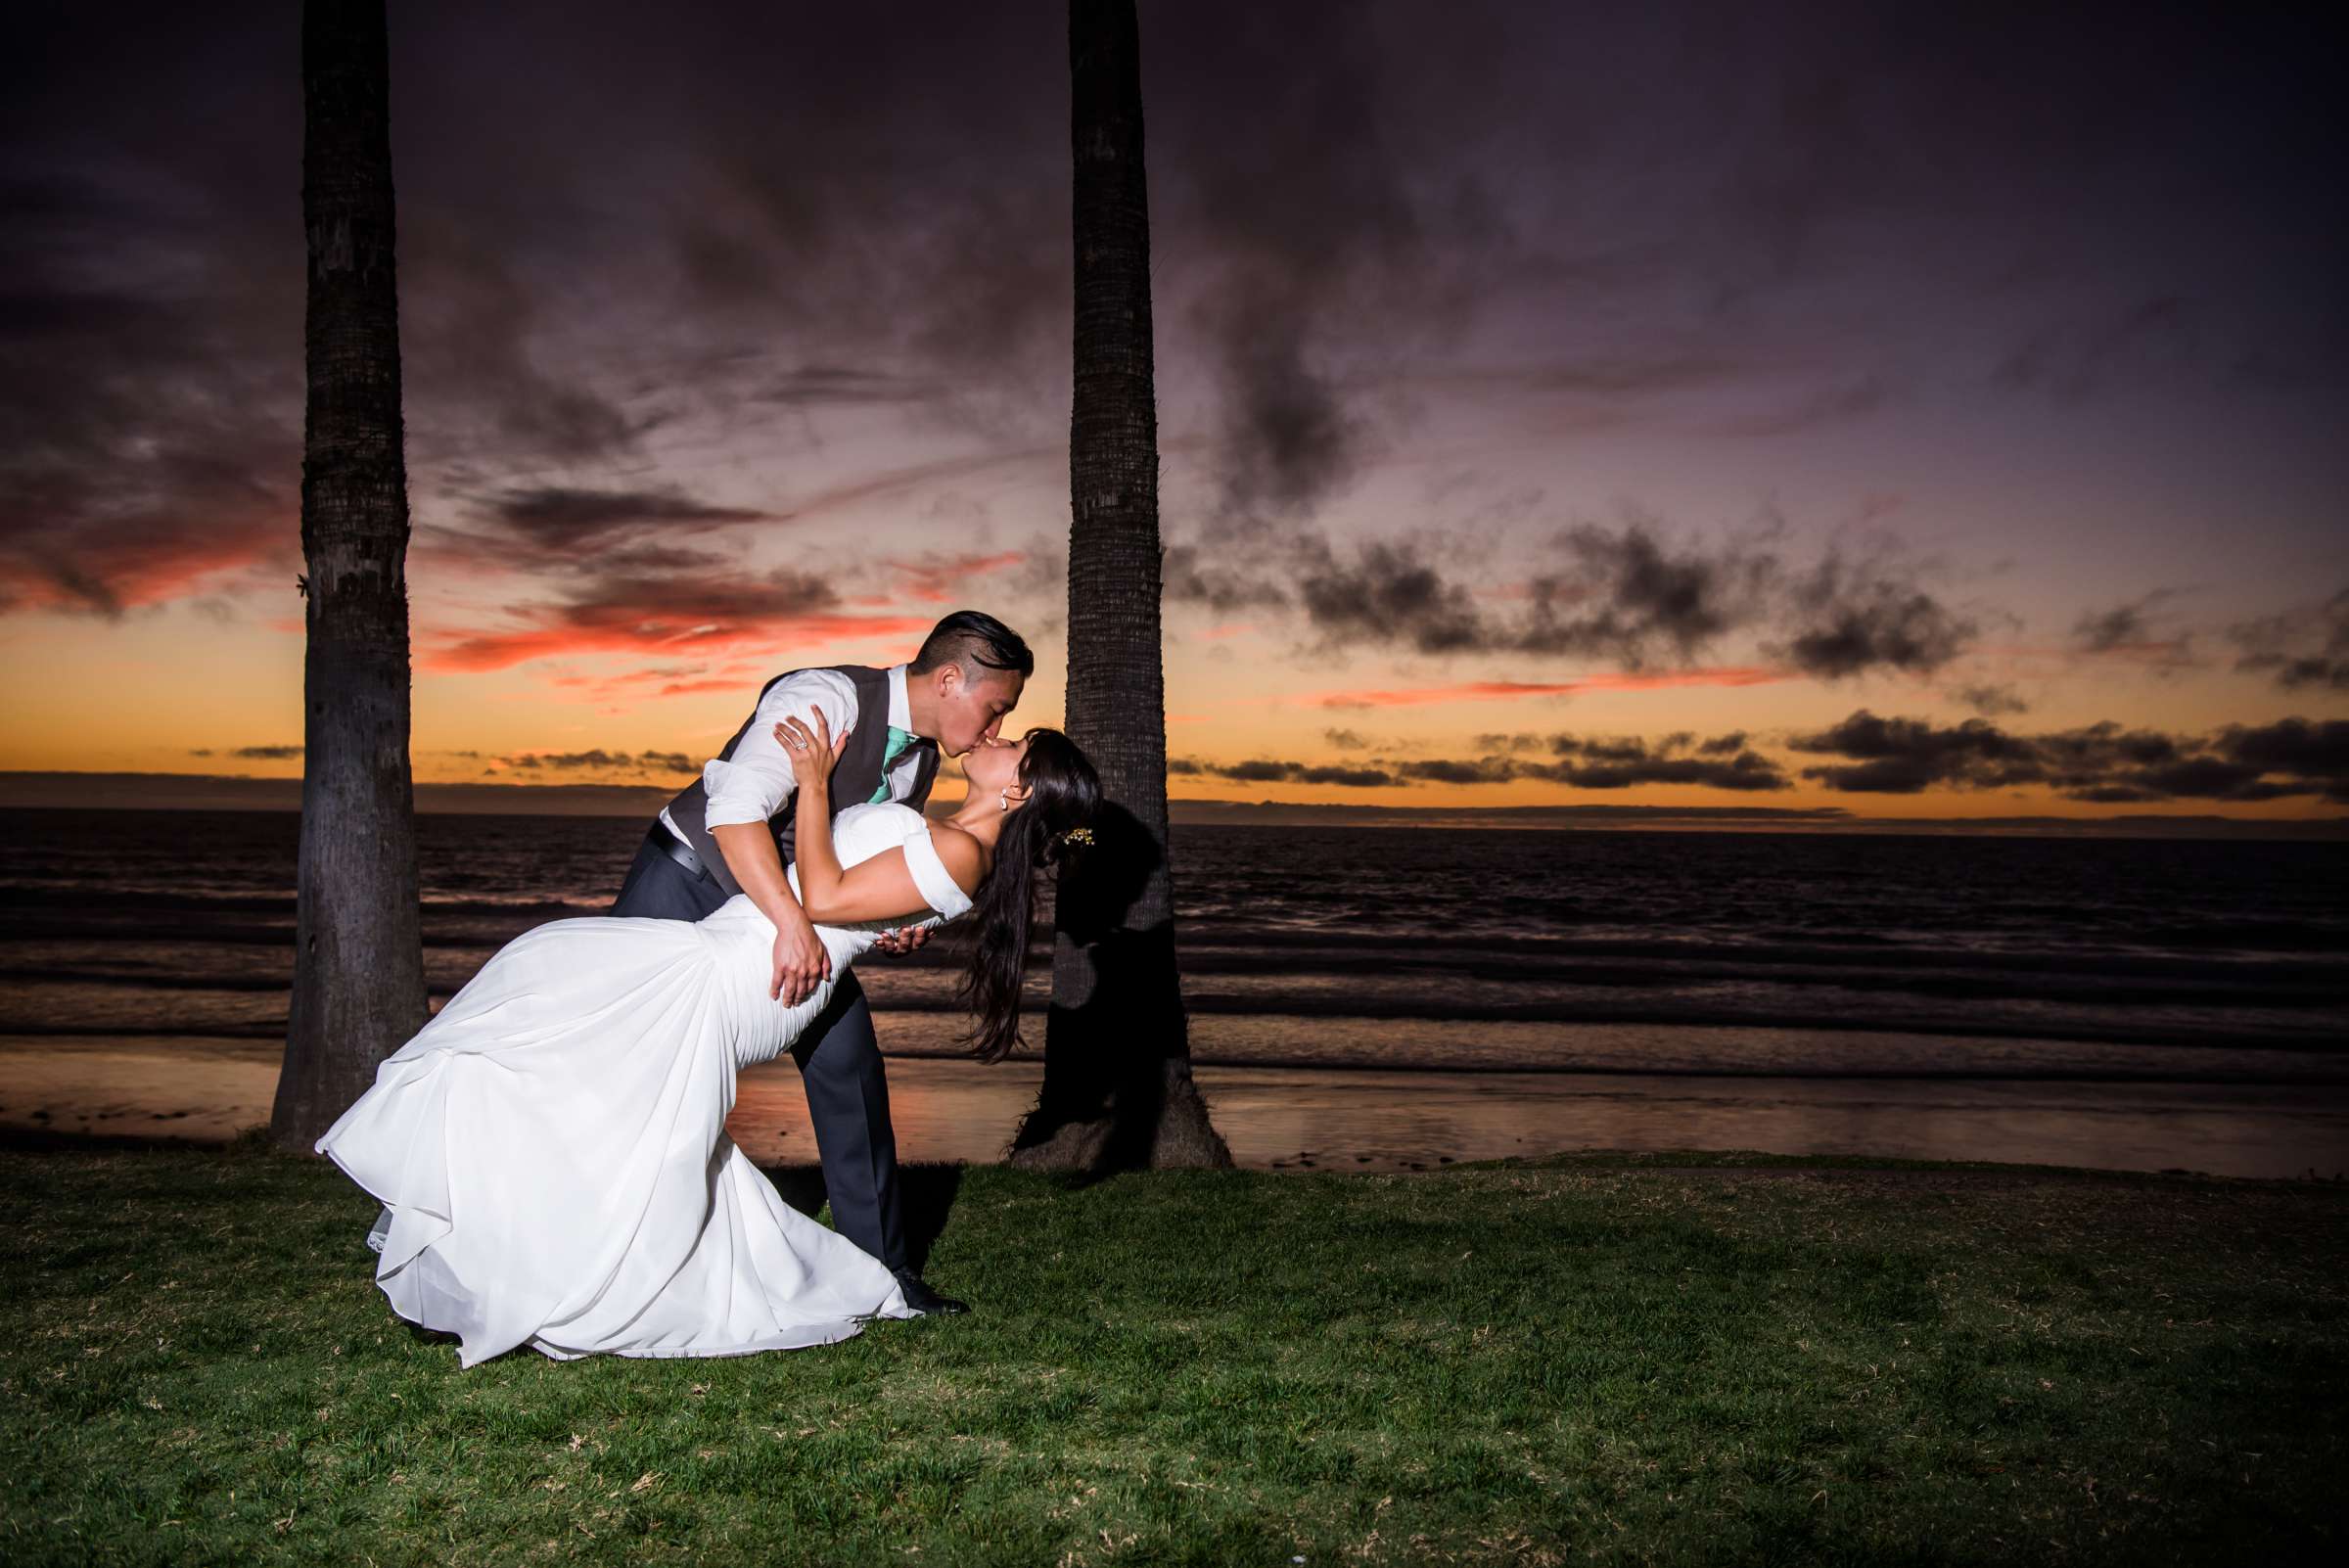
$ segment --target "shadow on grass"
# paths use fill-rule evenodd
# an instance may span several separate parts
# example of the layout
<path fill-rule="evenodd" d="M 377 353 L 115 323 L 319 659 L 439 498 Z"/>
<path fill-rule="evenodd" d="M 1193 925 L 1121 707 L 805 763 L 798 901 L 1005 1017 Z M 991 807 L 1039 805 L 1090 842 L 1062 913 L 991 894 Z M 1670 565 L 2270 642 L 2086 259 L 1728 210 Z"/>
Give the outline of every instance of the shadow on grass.
<path fill-rule="evenodd" d="M 900 1164 L 898 1180 L 909 1266 L 917 1274 L 923 1270 L 935 1242 L 944 1230 L 963 1178 L 962 1165 L 941 1164 Z M 786 1203 L 812 1219 L 818 1218 L 828 1198 L 820 1165 L 794 1165 L 761 1168 Z"/>

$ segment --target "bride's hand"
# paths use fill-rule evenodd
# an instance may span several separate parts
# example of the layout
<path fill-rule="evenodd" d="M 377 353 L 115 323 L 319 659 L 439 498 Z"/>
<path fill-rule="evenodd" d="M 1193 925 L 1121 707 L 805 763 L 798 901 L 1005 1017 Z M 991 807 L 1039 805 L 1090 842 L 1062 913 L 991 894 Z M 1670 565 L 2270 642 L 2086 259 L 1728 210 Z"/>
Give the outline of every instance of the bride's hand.
<path fill-rule="evenodd" d="M 774 737 L 793 761 L 795 776 L 801 788 L 828 788 L 829 775 L 843 754 L 851 732 L 845 729 L 837 739 L 830 735 L 827 718 L 819 708 L 809 710 L 813 727 L 795 717 L 783 719 L 774 726 Z M 827 759 L 820 770 L 802 767 L 803 760 L 810 758 Z"/>

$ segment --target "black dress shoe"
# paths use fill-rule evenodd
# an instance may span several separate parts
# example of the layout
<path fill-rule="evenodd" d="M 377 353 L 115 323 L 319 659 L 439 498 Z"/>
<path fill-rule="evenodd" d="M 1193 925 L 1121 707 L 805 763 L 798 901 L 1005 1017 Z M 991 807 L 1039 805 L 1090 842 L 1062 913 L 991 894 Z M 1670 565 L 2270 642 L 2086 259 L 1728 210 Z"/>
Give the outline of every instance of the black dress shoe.
<path fill-rule="evenodd" d="M 923 1314 L 951 1314 L 967 1313 L 969 1308 L 967 1303 L 939 1293 L 927 1285 L 920 1276 L 909 1270 L 899 1270 L 895 1274 L 906 1303 L 915 1313 Z"/>

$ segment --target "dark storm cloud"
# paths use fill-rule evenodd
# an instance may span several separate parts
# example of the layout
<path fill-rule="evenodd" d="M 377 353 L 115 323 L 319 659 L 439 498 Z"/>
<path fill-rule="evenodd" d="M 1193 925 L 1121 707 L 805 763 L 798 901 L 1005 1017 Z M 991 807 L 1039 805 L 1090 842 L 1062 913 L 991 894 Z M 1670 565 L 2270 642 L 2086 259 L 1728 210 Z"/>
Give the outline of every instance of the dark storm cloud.
<path fill-rule="evenodd" d="M 1646 785 L 1688 785 L 1746 792 L 1774 791 L 1792 787 L 1776 763 L 1752 751 L 1744 751 L 1729 759 L 1656 757 L 1611 761 L 1556 762 L 1547 765 L 1545 776 L 1556 782 L 1584 789 L 1608 789 Z"/>
<path fill-rule="evenodd" d="M 1348 413 L 1332 381 L 1304 363 L 1303 316 L 1292 309 L 1266 308 L 1262 320 L 1236 315 L 1222 327 L 1223 384 L 1221 477 L 1224 504 L 1234 512 L 1309 515 L 1349 477 L 1363 444 L 1364 433 L 1358 417 Z"/>
<path fill-rule="evenodd" d="M 1790 605 L 1795 633 L 1780 645 L 1766 645 L 1771 652 L 1806 673 L 1831 680 L 1879 669 L 1931 672 L 1958 658 L 1980 631 L 1977 624 L 1914 584 L 1902 570 L 1875 563 L 1857 564 L 1832 551 L 1793 585 Z"/>
<path fill-rule="evenodd" d="M 487 567 L 533 577 L 550 590 L 566 579 L 576 579 L 618 576 L 655 576 L 686 586 L 699 577 L 718 584 L 738 577 L 744 569 L 739 554 L 666 541 L 667 530 L 655 530 L 616 522 L 605 527 L 585 527 L 567 537 L 559 525 L 527 531 L 498 525 L 461 529 L 427 522 L 413 527 L 410 560 L 424 573 L 439 566 L 475 570 Z M 693 525 L 678 525 L 687 535 L 699 531 Z"/>
<path fill-rule="evenodd" d="M 674 486 L 609 488 L 512 485 L 476 503 L 471 530 L 428 525 L 417 529 L 417 552 L 426 566 L 472 570 L 486 565 L 532 576 L 543 592 L 504 606 L 508 627 L 427 638 L 421 663 L 442 670 L 488 670 L 544 658 L 586 653 L 760 652 L 832 636 L 899 636 L 927 630 L 929 620 L 914 615 L 856 611 L 844 596 L 842 582 L 856 574 L 886 576 L 895 600 L 938 601 L 949 597 L 948 586 L 1020 566 L 1023 552 L 861 562 L 853 573 L 839 574 L 793 566 L 761 570 L 745 562 L 731 531 L 773 525 L 790 514 L 715 504 Z M 636 673 L 636 683 L 662 679 L 657 696 L 731 688 L 734 683 L 697 667 L 665 667 Z M 607 677 L 591 683 L 602 696 L 615 696 L 629 677 Z M 678 539 L 711 538 L 725 548 L 701 548 Z M 795 511 L 829 504 L 817 495 Z M 884 482 L 868 479 L 857 487 L 870 491 Z"/>
<path fill-rule="evenodd" d="M 1769 592 L 1781 570 L 1774 556 L 1735 542 L 1675 550 L 1661 541 L 1649 525 L 1635 520 L 1614 530 L 1594 524 L 1580 524 L 1559 533 L 1555 545 L 1568 564 L 1561 571 L 1533 579 L 1533 614 L 1512 641 L 1521 652 L 1612 657 L 1636 670 L 1663 652 L 1686 659 L 1728 632 L 1752 623 L 1764 613 Z"/>
<path fill-rule="evenodd" d="M 628 770 L 666 774 L 698 773 L 702 764 L 684 753 L 649 751 L 633 755 L 627 752 L 594 748 L 577 752 L 522 754 L 497 758 L 498 769 L 558 772 Z"/>
<path fill-rule="evenodd" d="M 844 608 L 838 590 L 823 577 L 786 568 L 717 576 L 708 573 L 635 572 L 622 567 L 585 576 L 556 598 L 508 606 L 509 628 L 457 633 L 421 653 L 420 662 L 429 669 L 470 671 L 491 670 L 549 656 L 596 653 L 662 654 L 726 652 L 763 655 L 799 644 L 857 636 L 912 636 L 928 631 L 932 618 L 882 614 L 860 615 Z"/>
<path fill-rule="evenodd" d="M 1563 736 L 1551 737 L 1555 761 L 1538 761 L 1497 752 L 1477 759 L 1408 761 L 1397 764 L 1397 772 L 1407 780 L 1457 785 L 1505 783 L 1523 779 L 1541 780 L 1580 789 L 1617 789 L 1647 785 L 1688 785 L 1744 792 L 1782 790 L 1791 786 L 1776 762 L 1742 747 L 1742 735 L 1706 743 L 1695 755 L 1683 755 L 1693 737 L 1681 733 L 1651 743 L 1638 737 L 1596 740 Z"/>
<path fill-rule="evenodd" d="M 2071 631 L 2074 645 L 2088 654 L 2157 652 L 2174 658 L 2185 655 L 2186 637 L 2159 637 L 2153 623 L 2153 607 L 2177 596 L 2177 590 L 2163 588 L 2108 609 L 2082 613 Z"/>
<path fill-rule="evenodd" d="M 1473 296 L 1510 243 L 1509 224 L 1468 149 L 1430 134 L 1411 105 L 1430 62 L 1402 57 L 1359 12 L 1319 4 L 1150 14 L 1143 22 L 1154 231 L 1162 318 L 1176 321 L 1209 367 L 1216 400 L 1210 469 L 1226 514 L 1305 519 L 1345 488 L 1378 445 L 1382 416 L 1371 382 L 1406 356 L 1447 341 L 1470 318 Z M 1464 44 L 1465 29 L 1445 46 L 1456 66 L 1499 53 L 1497 37 Z"/>
<path fill-rule="evenodd" d="M 1020 549 L 833 560 L 805 555 L 789 568 L 761 569 L 746 560 L 744 532 L 801 521 L 850 500 L 887 493 L 905 482 L 902 471 L 817 492 L 775 512 L 714 504 L 674 486 L 628 489 L 512 487 L 476 506 L 472 529 L 420 526 L 415 552 L 427 569 L 473 572 L 486 565 L 532 577 L 535 595 L 505 605 L 506 630 L 427 640 L 423 663 L 439 669 L 486 669 L 572 653 L 701 654 L 737 648 L 764 659 L 771 650 L 835 637 L 915 637 L 927 631 L 942 606 L 977 595 L 1034 636 L 1057 623 L 1034 607 L 1052 604 L 1065 580 L 1065 558 L 1058 540 L 1039 535 Z M 652 696 L 733 689 L 733 681 L 658 669 L 591 683 L 609 697 L 624 683 L 667 679 Z M 1019 452 L 918 466 L 924 474 L 981 472 L 1023 464 L 1034 454 Z M 715 549 L 676 542 L 680 538 L 708 540 Z"/>
<path fill-rule="evenodd" d="M 1794 751 L 1847 760 L 1803 769 L 1803 774 L 1840 792 L 1912 794 L 1930 788 L 1974 789 L 2048 787 L 2071 799 L 2105 803 L 2198 799 L 2251 802 L 2311 795 L 2349 802 L 2349 721 L 2291 718 L 2261 726 L 2231 725 L 2208 735 L 2174 735 L 2106 721 L 2070 730 L 2020 736 L 1978 717 L 1947 728 L 1919 718 L 1881 717 L 1862 709 L 1827 730 L 1789 741 Z"/>
<path fill-rule="evenodd" d="M 1486 650 L 1494 636 L 1464 584 L 1449 580 L 1409 543 L 1373 543 L 1344 559 L 1325 545 L 1302 552 L 1295 591 L 1311 623 L 1328 643 L 1393 643 L 1430 654 Z"/>
<path fill-rule="evenodd" d="M 840 604 L 837 590 L 827 580 L 786 568 L 772 570 L 721 593 L 700 579 L 628 571 L 623 569 L 597 575 L 561 603 L 560 618 L 575 625 L 600 624 L 616 620 L 676 623 L 697 618 L 726 619 L 799 615 L 829 610 Z"/>
<path fill-rule="evenodd" d="M 665 533 L 701 528 L 763 521 L 769 514 L 751 509 L 712 505 L 689 496 L 673 486 L 648 489 L 603 490 L 541 486 L 509 488 L 485 502 L 482 512 L 520 534 L 540 544 L 575 546 L 590 544 L 612 533 L 659 527 Z"/>
<path fill-rule="evenodd" d="M 1852 764 L 1805 769 L 1805 776 L 1819 778 L 1837 790 L 1912 793 L 1937 784 L 1981 788 L 2043 782 L 2046 776 L 2034 748 L 1982 719 L 1970 719 L 1954 728 L 1940 729 L 1925 720 L 1879 717 L 1863 709 L 1826 732 L 1797 737 L 1789 743 L 1796 752 L 1832 754 L 1854 760 Z"/>
<path fill-rule="evenodd" d="M 1460 785 L 1507 782 L 1519 776 L 1519 764 L 1512 759 L 1501 755 L 1473 760 L 1415 760 L 1403 762 L 1396 769 L 1402 777 L 1410 781 Z"/>
<path fill-rule="evenodd" d="M 598 748 L 585 751 L 557 754 L 529 754 L 500 758 L 499 761 L 507 768 L 530 770 L 552 770 L 608 769 L 632 767 L 634 761 L 630 754 Z"/>
<path fill-rule="evenodd" d="M 1959 657 L 1980 633 L 1976 619 L 1950 606 L 1922 581 L 1926 569 L 1884 541 L 1857 553 L 1831 542 L 1807 566 L 1751 537 L 1670 541 L 1652 520 L 1637 516 L 1617 526 L 1580 523 L 1554 531 L 1541 569 L 1516 594 L 1500 597 L 1479 591 L 1456 545 L 1442 537 L 1393 539 L 1343 547 L 1318 532 L 1269 530 L 1226 535 L 1215 559 L 1229 597 L 1209 595 L 1192 555 L 1168 579 L 1168 596 L 1235 608 L 1244 589 L 1257 609 L 1293 604 L 1318 648 L 1390 647 L 1424 655 L 1469 654 L 1610 660 L 1635 672 L 1666 660 L 1687 663 L 1736 633 L 1758 634 L 1766 650 L 1795 670 L 1829 680 L 1884 669 L 1930 672 Z"/>
<path fill-rule="evenodd" d="M 1199 604 L 1221 615 L 1244 610 L 1283 608 L 1291 604 L 1289 593 L 1252 570 L 1232 568 L 1222 564 L 1221 551 L 1177 543 L 1166 549 L 1162 573 L 1163 590 L 1167 602 Z"/>
<path fill-rule="evenodd" d="M 2030 705 L 2010 686 L 1992 683 L 1976 683 L 1958 687 L 1950 694 L 1958 701 L 1986 718 L 2028 713 Z"/>
<path fill-rule="evenodd" d="M 2349 589 L 2343 589 L 2320 606 L 2300 608 L 2280 615 L 2242 622 L 2229 628 L 2228 638 L 2243 651 L 2234 664 L 2236 670 L 2268 672 L 2281 689 L 2349 690 Z"/>
<path fill-rule="evenodd" d="M 1580 788 L 1620 788 L 1645 784 L 1685 784 L 1739 791 L 1770 791 L 1791 787 L 1777 763 L 1749 749 L 1745 732 L 1738 731 L 1702 739 L 1684 730 L 1658 737 L 1591 737 L 1561 733 L 1549 736 L 1548 747 L 1556 761 L 1539 764 L 1520 764 L 1527 772 Z"/>
<path fill-rule="evenodd" d="M 1214 775 L 1247 782 L 1327 784 L 1360 787 L 1411 784 L 1473 786 L 1536 780 L 1582 789 L 1619 789 L 1644 785 L 1690 785 L 1742 792 L 1773 791 L 1791 787 L 1778 764 L 1746 748 L 1743 732 L 1701 740 L 1689 732 L 1677 732 L 1656 738 L 1510 735 L 1479 737 L 1478 744 L 1485 754 L 1474 758 L 1374 760 L 1374 765 L 1327 765 L 1276 760 L 1256 760 L 1226 764 L 1183 759 L 1170 770 L 1191 775 Z M 1547 761 L 1525 755 L 1545 751 Z M 1354 739 L 1351 731 L 1333 732 Z"/>
<path fill-rule="evenodd" d="M 1399 782 L 1394 774 L 1384 768 L 1306 763 L 1292 761 L 1252 760 L 1230 764 L 1205 762 L 1190 759 L 1171 760 L 1169 772 L 1189 775 L 1211 775 L 1247 783 L 1293 783 L 1360 788 L 1387 786 Z"/>

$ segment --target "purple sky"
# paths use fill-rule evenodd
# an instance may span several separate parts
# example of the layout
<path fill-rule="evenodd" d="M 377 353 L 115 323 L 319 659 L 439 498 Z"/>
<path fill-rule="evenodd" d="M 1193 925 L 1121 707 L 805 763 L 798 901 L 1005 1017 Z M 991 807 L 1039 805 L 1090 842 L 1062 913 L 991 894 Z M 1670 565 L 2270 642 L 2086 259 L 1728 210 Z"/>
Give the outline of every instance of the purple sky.
<path fill-rule="evenodd" d="M 2130 808 L 2329 816 L 2349 795 L 2349 296 L 2341 96 L 2313 23 L 2235 9 L 1189 4 L 1142 7 L 1170 594 L 1170 734 L 1186 793 L 1403 805 L 1765 802 L 1929 814 Z M 393 7 L 392 75 L 414 540 L 419 777 L 659 781 L 725 734 L 763 674 L 798 663 L 895 658 L 942 608 L 976 602 L 1029 630 L 1050 669 L 1020 716 L 1057 716 L 1065 530 L 1069 261 L 1065 11 L 1060 5 L 401 5 Z M 8 67 L 0 279 L 1 767 L 296 771 L 299 736 L 299 114 L 297 6 L 32 9 Z"/>

